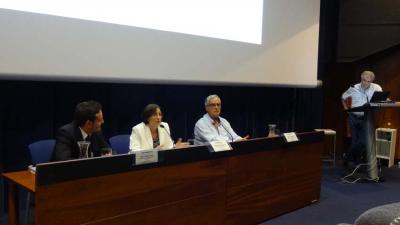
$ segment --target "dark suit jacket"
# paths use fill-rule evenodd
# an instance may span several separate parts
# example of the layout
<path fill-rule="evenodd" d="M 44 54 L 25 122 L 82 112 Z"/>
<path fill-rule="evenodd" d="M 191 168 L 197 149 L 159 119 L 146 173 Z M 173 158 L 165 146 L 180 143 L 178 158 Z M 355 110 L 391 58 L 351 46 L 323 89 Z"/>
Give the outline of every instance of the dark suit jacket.
<path fill-rule="evenodd" d="M 83 140 L 81 132 L 78 126 L 75 122 L 72 122 L 63 126 L 57 131 L 56 138 L 56 142 L 51 161 L 59 161 L 66 160 L 75 159 L 79 158 L 79 148 L 77 142 Z M 90 135 L 89 141 L 91 142 L 89 148 L 89 156 L 91 151 L 94 156 L 100 156 L 100 150 L 103 148 L 110 148 L 103 136 L 101 132 L 95 132 Z"/>

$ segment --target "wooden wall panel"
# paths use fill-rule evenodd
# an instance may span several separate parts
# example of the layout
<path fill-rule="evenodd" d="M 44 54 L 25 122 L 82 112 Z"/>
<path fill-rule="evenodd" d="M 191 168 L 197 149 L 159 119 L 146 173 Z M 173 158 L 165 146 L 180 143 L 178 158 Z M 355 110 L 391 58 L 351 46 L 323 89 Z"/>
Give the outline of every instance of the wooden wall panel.
<path fill-rule="evenodd" d="M 393 49 L 390 49 L 388 53 L 383 53 L 371 59 L 367 59 L 373 66 L 374 71 L 376 71 L 377 80 L 385 90 L 391 91 L 390 98 L 397 101 L 400 101 L 400 61 L 400 45 Z M 398 108 L 396 109 L 386 109 L 378 113 L 377 120 L 377 127 L 382 127 L 393 128 L 398 130 L 396 153 L 395 158 L 400 160 L 400 141 L 399 137 L 400 129 L 400 109 Z"/>

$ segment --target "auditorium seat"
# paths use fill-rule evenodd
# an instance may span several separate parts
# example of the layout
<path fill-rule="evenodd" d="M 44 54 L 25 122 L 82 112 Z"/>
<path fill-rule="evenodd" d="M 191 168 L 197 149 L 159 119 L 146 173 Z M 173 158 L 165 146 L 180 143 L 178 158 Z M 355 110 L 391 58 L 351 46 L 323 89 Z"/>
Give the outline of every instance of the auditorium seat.
<path fill-rule="evenodd" d="M 130 135 L 124 134 L 120 135 L 117 135 L 110 138 L 109 139 L 110 144 L 113 151 L 114 151 L 118 154 L 125 154 L 129 152 L 129 145 Z"/>
<path fill-rule="evenodd" d="M 55 140 L 51 139 L 46 139 L 48 140 L 41 140 L 33 143 L 28 146 L 32 160 L 32 164 L 35 165 L 41 163 L 49 162 L 55 145 Z"/>
<path fill-rule="evenodd" d="M 41 140 L 30 144 L 28 147 L 32 161 L 32 164 L 35 165 L 40 163 L 44 163 L 49 162 L 52 155 L 55 144 L 55 140 L 53 139 L 48 139 L 44 140 Z M 29 223 L 30 209 L 30 203 L 31 193 L 27 191 L 27 198 L 24 224 L 26 225 Z"/>

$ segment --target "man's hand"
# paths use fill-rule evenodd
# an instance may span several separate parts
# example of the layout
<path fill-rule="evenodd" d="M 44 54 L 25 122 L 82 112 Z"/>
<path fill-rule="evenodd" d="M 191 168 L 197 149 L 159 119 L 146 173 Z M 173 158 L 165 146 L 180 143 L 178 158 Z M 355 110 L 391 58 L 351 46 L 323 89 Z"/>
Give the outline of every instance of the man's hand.
<path fill-rule="evenodd" d="M 190 146 L 190 143 L 188 142 L 182 142 L 182 138 L 179 138 L 175 144 L 175 148 L 182 148 Z"/>
<path fill-rule="evenodd" d="M 349 108 L 347 104 L 346 100 L 342 100 L 342 103 L 344 110 L 348 110 Z"/>
<path fill-rule="evenodd" d="M 239 140 L 240 141 L 245 141 L 249 139 L 250 137 L 250 135 L 246 135 L 246 136 Z"/>

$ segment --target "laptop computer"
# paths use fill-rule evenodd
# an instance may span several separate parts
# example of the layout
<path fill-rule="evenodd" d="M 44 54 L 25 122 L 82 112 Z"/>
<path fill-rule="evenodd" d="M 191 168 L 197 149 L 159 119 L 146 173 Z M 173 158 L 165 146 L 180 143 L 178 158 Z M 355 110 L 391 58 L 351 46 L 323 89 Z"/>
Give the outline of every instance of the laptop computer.
<path fill-rule="evenodd" d="M 389 91 L 384 91 L 378 92 L 380 91 L 375 91 L 372 96 L 369 102 L 371 103 L 386 102 L 388 97 L 390 93 Z"/>

